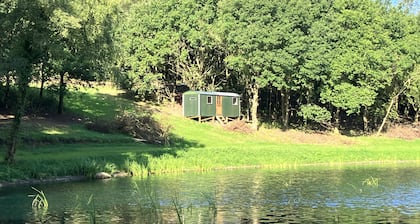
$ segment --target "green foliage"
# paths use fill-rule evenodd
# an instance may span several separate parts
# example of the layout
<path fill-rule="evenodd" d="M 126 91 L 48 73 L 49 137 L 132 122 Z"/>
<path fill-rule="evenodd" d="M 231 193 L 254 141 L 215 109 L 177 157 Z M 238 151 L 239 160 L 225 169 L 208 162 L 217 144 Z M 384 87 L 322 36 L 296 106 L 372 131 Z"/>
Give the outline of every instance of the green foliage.
<path fill-rule="evenodd" d="M 116 15 L 115 10 L 119 8 L 117 1 L 96 1 L 90 0 L 88 1 L 55 2 L 50 4 L 50 29 L 53 33 L 48 50 L 50 51 L 50 63 L 56 73 L 63 73 L 68 72 L 70 76 L 84 80 L 104 79 L 112 67 L 114 51 L 111 37 Z"/>
<path fill-rule="evenodd" d="M 14 112 L 14 122 L 11 127 L 8 142 L 8 148 L 6 158 L 9 162 L 13 162 L 16 150 L 17 138 L 22 118 L 25 114 L 28 99 L 26 94 L 31 81 L 39 77 L 43 86 L 46 80 L 58 74 L 60 78 L 59 88 L 58 113 L 62 113 L 63 109 L 65 89 L 65 75 L 84 80 L 100 79 L 102 74 L 109 70 L 113 63 L 112 59 L 113 51 L 111 38 L 113 6 L 117 5 L 115 1 L 74 1 L 68 2 L 64 1 L 22 0 L 10 0 L 0 4 L 0 27 L 1 31 L 0 46 L 0 76 L 1 88 L 3 84 L 2 76 L 6 76 L 6 85 L 5 96 L 0 97 L 3 104 L 7 107 L 6 99 L 13 95 L 8 94 L 11 85 L 16 86 L 18 94 L 12 101 L 17 102 Z M 34 99 L 29 99 L 32 104 Z"/>
<path fill-rule="evenodd" d="M 29 87 L 27 90 L 25 113 L 26 114 L 39 115 L 53 113 L 56 111 L 57 101 L 55 95 L 49 91 L 41 97 L 39 95 L 39 90 L 36 88 Z M 0 100 L 0 108 L 3 108 L 7 107 L 13 110 L 18 107 L 18 103 L 16 99 L 20 94 L 18 89 L 14 88 L 10 88 L 8 91 L 8 97 L 3 101 Z M 3 90 L 0 86 L 0 97 L 5 93 L 1 91 Z"/>
<path fill-rule="evenodd" d="M 332 117 L 330 112 L 326 109 L 317 105 L 308 104 L 306 105 L 302 105 L 300 108 L 300 112 L 299 110 L 298 115 L 303 117 L 305 121 L 313 121 L 322 124 L 328 124 L 331 120 Z"/>
<path fill-rule="evenodd" d="M 172 0 L 168 1 L 160 0 L 156 1 L 143 1 L 132 3 L 130 10 L 126 10 L 127 19 L 122 22 L 118 30 L 118 39 L 121 56 L 119 63 L 122 69 L 121 74 L 117 78 L 120 85 L 137 94 L 142 98 L 159 100 L 165 97 L 170 97 L 170 93 L 176 83 L 182 83 L 193 89 L 203 90 L 204 89 L 215 90 L 224 76 L 223 52 L 213 39 L 212 30 L 212 24 L 215 19 L 216 6 L 214 1 L 202 1 L 184 0 L 180 1 Z"/>
<path fill-rule="evenodd" d="M 409 104 L 412 106 L 415 112 L 414 121 L 417 122 L 419 121 L 420 111 L 420 66 L 418 65 L 417 64 L 416 68 L 411 75 L 411 77 L 412 81 L 410 82 L 406 96 L 407 96 Z"/>
<path fill-rule="evenodd" d="M 325 103 L 330 103 L 334 106 L 338 108 L 344 109 L 348 115 L 355 113 L 358 114 L 361 107 L 366 107 L 371 106 L 374 102 L 376 95 L 376 93 L 370 89 L 359 87 L 354 86 L 348 83 L 343 83 L 336 86 L 332 89 L 325 89 L 321 94 L 321 100 Z"/>

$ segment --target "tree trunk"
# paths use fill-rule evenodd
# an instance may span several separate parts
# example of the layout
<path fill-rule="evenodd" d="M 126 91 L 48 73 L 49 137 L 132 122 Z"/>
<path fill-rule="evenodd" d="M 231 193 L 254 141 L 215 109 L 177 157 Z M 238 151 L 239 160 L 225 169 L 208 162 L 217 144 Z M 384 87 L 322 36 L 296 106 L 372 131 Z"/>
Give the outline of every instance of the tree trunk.
<path fill-rule="evenodd" d="M 270 123 L 273 121 L 272 112 L 272 88 L 270 85 L 269 89 L 269 93 L 268 108 L 268 119 Z"/>
<path fill-rule="evenodd" d="M 259 123 L 258 120 L 258 109 L 259 101 L 258 103 L 259 97 L 259 88 L 258 84 L 254 83 L 251 87 L 252 98 L 251 101 L 251 110 L 252 128 L 254 130 L 258 130 Z"/>
<path fill-rule="evenodd" d="M 365 105 L 364 107 L 363 114 L 363 129 L 365 133 L 369 131 L 369 127 L 368 114 L 368 109 Z"/>
<path fill-rule="evenodd" d="M 64 103 L 65 87 L 66 87 L 64 81 L 64 77 L 66 73 L 60 73 L 60 77 L 59 94 L 58 110 L 58 114 L 62 114 L 63 112 Z"/>
<path fill-rule="evenodd" d="M 410 77 L 404 82 L 403 86 L 399 91 L 399 92 L 394 95 L 391 99 L 390 105 L 388 106 L 385 117 L 384 117 L 380 127 L 377 132 L 377 136 L 378 135 L 381 133 L 384 126 L 387 120 L 392 108 L 395 103 L 397 103 L 396 111 L 397 110 L 398 112 L 398 100 L 400 95 L 409 87 L 410 83 L 413 79 L 414 78 Z"/>
<path fill-rule="evenodd" d="M 396 101 L 395 99 L 398 97 L 393 97 L 391 100 L 390 104 L 387 109 L 386 113 L 380 126 L 377 132 L 377 136 L 378 135 L 382 132 L 383 127 L 384 127 L 390 113 L 393 106 Z"/>
<path fill-rule="evenodd" d="M 18 105 L 17 111 L 15 112 L 15 116 L 13 120 L 12 126 L 10 131 L 9 138 L 7 141 L 7 153 L 5 159 L 6 162 L 10 164 L 14 162 L 15 160 L 16 146 L 21 120 L 22 115 L 23 115 L 21 107 L 20 109 Z"/>
<path fill-rule="evenodd" d="M 415 124 L 419 124 L 420 112 L 420 108 L 416 109 L 414 118 L 414 122 Z"/>
<path fill-rule="evenodd" d="M 18 96 L 15 114 L 10 132 L 9 137 L 7 140 L 7 152 L 5 157 L 5 161 L 10 164 L 14 162 L 15 160 L 16 146 L 18 137 L 18 133 L 20 128 L 21 119 L 23 116 L 25 110 L 26 100 L 26 95 L 28 86 L 25 82 L 24 84 L 19 84 L 20 96 Z"/>
<path fill-rule="evenodd" d="M 339 134 L 340 122 L 340 108 L 336 108 L 336 111 L 334 115 L 334 133 Z"/>
<path fill-rule="evenodd" d="M 281 114 L 283 127 L 284 129 L 288 129 L 289 121 L 289 94 L 288 90 L 287 90 L 283 88 L 281 91 Z"/>
<path fill-rule="evenodd" d="M 39 95 L 40 99 L 42 99 L 43 95 L 44 87 L 45 79 L 44 68 L 43 63 L 40 64 L 41 68 L 40 66 L 40 71 L 39 71 L 41 79 L 41 83 Z"/>
<path fill-rule="evenodd" d="M 273 114 L 273 119 L 277 122 L 279 119 L 279 106 L 278 102 L 279 102 L 280 95 L 279 91 L 280 92 L 276 87 L 275 90 L 274 97 Z"/>

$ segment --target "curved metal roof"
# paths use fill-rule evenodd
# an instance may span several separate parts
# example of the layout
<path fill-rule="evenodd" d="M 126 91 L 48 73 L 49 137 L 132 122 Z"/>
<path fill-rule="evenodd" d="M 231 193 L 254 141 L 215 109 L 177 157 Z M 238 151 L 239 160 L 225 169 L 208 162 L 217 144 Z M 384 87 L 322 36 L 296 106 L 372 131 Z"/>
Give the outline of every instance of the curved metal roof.
<path fill-rule="evenodd" d="M 240 95 L 236 93 L 228 92 L 214 92 L 198 91 L 188 91 L 183 94 L 188 93 L 196 93 L 202 95 L 208 95 L 225 96 L 236 97 L 240 97 Z"/>

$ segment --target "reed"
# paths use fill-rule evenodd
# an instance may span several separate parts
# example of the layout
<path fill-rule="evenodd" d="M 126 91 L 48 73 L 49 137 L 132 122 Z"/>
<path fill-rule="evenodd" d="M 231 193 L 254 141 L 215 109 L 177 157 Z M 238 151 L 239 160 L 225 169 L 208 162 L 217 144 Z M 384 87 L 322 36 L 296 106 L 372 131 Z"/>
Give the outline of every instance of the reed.
<path fill-rule="evenodd" d="M 151 185 L 150 182 L 142 182 L 142 186 L 139 186 L 136 181 L 132 181 L 134 191 L 133 193 L 133 197 L 137 198 L 139 206 L 140 205 L 145 205 L 148 207 L 144 208 L 147 211 L 145 215 L 147 214 L 149 219 L 148 221 L 151 223 L 161 223 L 162 217 L 160 203 L 159 199 L 155 190 Z"/>
<path fill-rule="evenodd" d="M 47 223 L 48 221 L 48 208 L 49 206 L 48 201 L 45 194 L 42 190 L 38 190 L 38 189 L 34 187 L 30 187 L 37 193 L 33 195 L 28 195 L 28 196 L 33 198 L 31 205 L 34 216 L 38 223 Z"/>
<path fill-rule="evenodd" d="M 133 176 L 138 177 L 146 177 L 148 174 L 148 170 L 146 166 L 140 162 L 134 160 L 127 159 L 124 163 L 124 169 Z"/>
<path fill-rule="evenodd" d="M 213 193 L 215 194 L 206 193 L 202 193 L 203 198 L 205 199 L 208 204 L 209 208 L 209 212 L 211 212 L 212 216 L 211 224 L 212 223 L 216 223 L 217 211 L 217 205 L 216 192 Z"/>
<path fill-rule="evenodd" d="M 172 204 L 177 215 L 178 223 L 180 224 L 184 224 L 184 210 L 179 200 L 178 194 L 176 193 L 175 193 L 171 200 Z"/>
<path fill-rule="evenodd" d="M 93 194 L 91 194 L 88 200 L 87 205 L 89 208 L 88 212 L 89 216 L 89 220 L 91 224 L 96 224 L 97 220 L 96 222 L 96 211 L 94 202 L 94 198 Z"/>
<path fill-rule="evenodd" d="M 38 192 L 34 195 L 29 195 L 29 197 L 33 197 L 32 203 L 31 205 L 33 209 L 37 209 L 48 210 L 48 201 L 43 191 L 41 190 L 36 189 L 35 187 L 30 187 L 36 192 Z"/>

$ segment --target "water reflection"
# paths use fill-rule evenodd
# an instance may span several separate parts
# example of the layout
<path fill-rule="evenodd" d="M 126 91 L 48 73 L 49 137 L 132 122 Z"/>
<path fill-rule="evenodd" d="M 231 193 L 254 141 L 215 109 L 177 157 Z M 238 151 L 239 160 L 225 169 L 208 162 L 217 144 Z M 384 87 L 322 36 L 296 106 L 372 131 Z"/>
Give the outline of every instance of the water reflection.
<path fill-rule="evenodd" d="M 34 214 L 31 208 L 31 199 L 26 196 L 32 193 L 30 186 L 13 187 L 0 189 L 0 223 L 36 223 L 42 221 L 53 223 L 183 223 L 420 223 L 420 167 L 364 167 L 360 168 L 322 169 L 288 170 L 247 170 L 225 171 L 200 174 L 186 174 L 170 176 L 154 176 L 143 179 L 128 178 L 103 181 L 94 181 L 43 185 L 35 187 L 45 192 L 50 205 L 47 215 L 42 220 Z"/>

